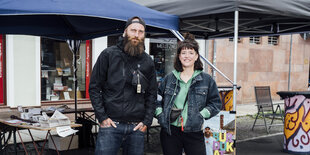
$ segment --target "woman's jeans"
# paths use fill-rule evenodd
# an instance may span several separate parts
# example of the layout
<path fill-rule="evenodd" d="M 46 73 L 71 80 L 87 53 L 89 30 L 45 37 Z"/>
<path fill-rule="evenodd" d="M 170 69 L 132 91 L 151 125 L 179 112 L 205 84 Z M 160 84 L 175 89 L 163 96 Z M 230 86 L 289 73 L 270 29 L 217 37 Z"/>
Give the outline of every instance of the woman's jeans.
<path fill-rule="evenodd" d="M 96 142 L 95 155 L 117 155 L 118 152 L 121 146 L 123 146 L 123 154 L 126 155 L 143 155 L 144 153 L 144 135 L 145 133 L 139 130 L 133 131 L 133 130 L 136 125 L 136 124 L 117 123 L 117 128 L 112 127 L 102 128 L 100 127 Z"/>
<path fill-rule="evenodd" d="M 206 155 L 206 151 L 204 139 L 203 131 L 195 132 L 183 132 L 180 127 L 176 127 L 172 125 L 171 126 L 171 136 L 162 129 L 160 134 L 160 138 L 163 151 L 163 155 L 182 155 L 183 149 L 185 153 L 187 155 Z"/>

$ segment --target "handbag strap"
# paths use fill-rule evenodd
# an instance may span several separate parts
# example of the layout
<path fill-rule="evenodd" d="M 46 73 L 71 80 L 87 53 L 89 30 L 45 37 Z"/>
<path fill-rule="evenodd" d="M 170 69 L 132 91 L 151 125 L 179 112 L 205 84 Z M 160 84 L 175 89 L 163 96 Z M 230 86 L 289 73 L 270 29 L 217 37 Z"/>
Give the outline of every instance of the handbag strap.
<path fill-rule="evenodd" d="M 185 105 L 188 99 L 188 92 L 187 94 L 183 105 L 182 112 L 185 107 Z M 175 104 L 174 105 L 175 107 Z"/>
<path fill-rule="evenodd" d="M 183 110 L 188 99 L 188 91 L 183 105 Z"/>
<path fill-rule="evenodd" d="M 123 54 L 125 53 L 120 52 L 121 57 L 126 64 L 126 65 L 132 74 L 133 73 L 135 72 L 131 64 L 129 63 L 128 62 L 124 55 Z"/>
<path fill-rule="evenodd" d="M 127 59 L 125 58 L 124 53 L 120 52 L 121 57 L 123 60 L 127 65 L 126 65 L 132 74 L 136 73 L 135 72 L 135 71 L 132 66 L 132 64 L 128 63 Z M 148 78 L 146 78 L 144 74 L 139 70 L 140 66 L 140 64 L 138 64 L 138 68 L 137 71 L 142 77 L 143 78 L 148 82 L 149 82 Z"/>

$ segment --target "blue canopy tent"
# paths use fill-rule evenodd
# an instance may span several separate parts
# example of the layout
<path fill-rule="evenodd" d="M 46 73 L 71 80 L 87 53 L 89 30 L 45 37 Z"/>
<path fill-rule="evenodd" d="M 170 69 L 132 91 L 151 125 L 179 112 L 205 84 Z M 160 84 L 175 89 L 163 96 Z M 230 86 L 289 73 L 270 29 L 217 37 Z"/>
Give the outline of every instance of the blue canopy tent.
<path fill-rule="evenodd" d="M 67 40 L 73 55 L 75 94 L 75 109 L 77 109 L 77 101 L 76 88 L 77 84 L 76 75 L 76 54 L 78 51 L 81 40 L 85 40 L 112 34 L 122 33 L 127 19 L 133 16 L 140 16 L 145 20 L 147 27 L 147 32 L 166 33 L 178 29 L 178 17 L 159 12 L 126 0 L 118 0 L 114 1 L 106 0 L 94 0 L 90 1 L 80 0 L 29 0 L 25 1 L 7 0 L 0 0 L 0 34 L 17 34 L 43 36 L 45 37 L 63 40 Z M 78 117 L 75 111 L 75 119 Z"/>
<path fill-rule="evenodd" d="M 58 39 L 86 40 L 106 35 L 118 33 L 122 33 L 127 19 L 133 16 L 140 16 L 145 20 L 148 32 L 166 32 L 171 29 L 176 31 L 178 28 L 178 20 L 177 16 L 170 15 L 153 10 L 129 1 L 125 0 L 109 1 L 111 0 L 94 0 L 86 2 L 85 0 L 29 0 L 25 1 L 7 0 L 2 0 L 0 3 L 0 33 L 7 34 L 18 34 L 42 36 Z"/>

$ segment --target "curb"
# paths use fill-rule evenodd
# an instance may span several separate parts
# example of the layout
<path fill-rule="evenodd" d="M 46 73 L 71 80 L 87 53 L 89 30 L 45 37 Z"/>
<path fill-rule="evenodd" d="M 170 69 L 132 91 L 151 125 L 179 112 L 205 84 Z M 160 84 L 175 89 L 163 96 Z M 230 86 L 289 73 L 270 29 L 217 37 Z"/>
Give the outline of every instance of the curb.
<path fill-rule="evenodd" d="M 247 141 L 259 139 L 273 136 L 279 135 L 283 135 L 285 133 L 281 132 L 279 133 L 278 133 L 266 135 L 261 136 L 257 137 L 250 138 L 242 140 L 236 140 L 236 143 L 246 142 Z"/>

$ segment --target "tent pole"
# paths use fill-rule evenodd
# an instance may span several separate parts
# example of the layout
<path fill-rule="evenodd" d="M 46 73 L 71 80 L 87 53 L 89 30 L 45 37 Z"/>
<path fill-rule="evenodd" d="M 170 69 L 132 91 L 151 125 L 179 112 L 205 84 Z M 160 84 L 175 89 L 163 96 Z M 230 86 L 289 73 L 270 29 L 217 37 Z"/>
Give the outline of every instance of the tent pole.
<path fill-rule="evenodd" d="M 77 80 L 77 54 L 79 50 L 80 46 L 81 40 L 67 40 L 67 43 L 70 49 L 73 54 L 73 68 L 74 74 L 73 78 L 74 84 L 74 96 L 75 112 L 75 123 L 77 120 L 77 83 L 78 85 Z"/>
<path fill-rule="evenodd" d="M 216 41 L 214 38 L 213 43 L 213 53 L 212 51 L 213 55 L 212 57 L 213 61 L 213 65 L 217 66 L 216 65 Z M 214 80 L 216 77 L 216 72 L 213 68 L 212 72 L 212 76 Z"/>
<path fill-rule="evenodd" d="M 291 64 L 292 50 L 292 35 L 291 33 L 290 42 L 290 51 L 289 62 L 289 66 L 288 81 L 288 91 L 290 91 L 290 87 L 291 73 Z"/>
<path fill-rule="evenodd" d="M 205 40 L 205 58 L 208 59 L 209 51 L 209 44 L 208 40 Z M 208 72 L 208 68 L 207 64 L 204 64 L 205 71 Z"/>
<path fill-rule="evenodd" d="M 74 66 L 73 64 L 74 68 L 73 67 L 74 71 L 74 79 L 73 77 L 74 81 L 74 95 L 75 111 L 75 123 L 77 120 L 77 48 L 75 48 L 73 54 L 73 60 Z"/>
<path fill-rule="evenodd" d="M 212 67 L 212 69 L 214 69 L 219 73 L 227 80 L 232 84 L 233 84 L 233 81 L 232 81 L 223 73 L 211 63 L 211 62 L 201 55 L 200 54 L 200 58 L 202 58 L 206 63 Z"/>
<path fill-rule="evenodd" d="M 234 26 L 234 75 L 233 92 L 233 111 L 236 111 L 236 99 L 237 83 L 237 54 L 238 48 L 237 50 L 238 40 L 238 25 L 239 15 L 239 11 L 237 10 L 235 11 Z"/>

